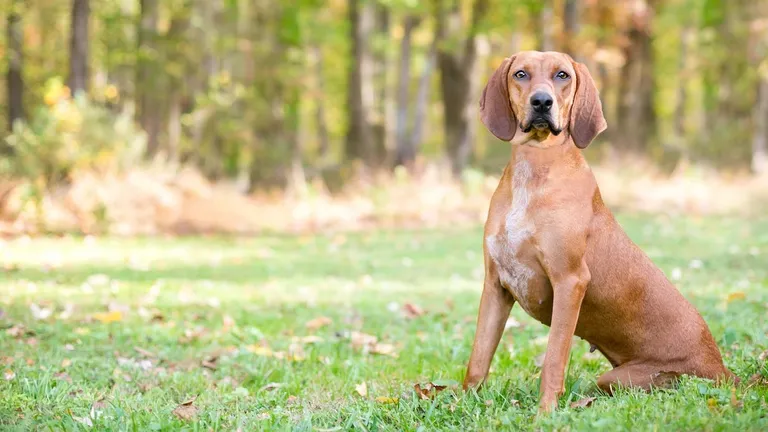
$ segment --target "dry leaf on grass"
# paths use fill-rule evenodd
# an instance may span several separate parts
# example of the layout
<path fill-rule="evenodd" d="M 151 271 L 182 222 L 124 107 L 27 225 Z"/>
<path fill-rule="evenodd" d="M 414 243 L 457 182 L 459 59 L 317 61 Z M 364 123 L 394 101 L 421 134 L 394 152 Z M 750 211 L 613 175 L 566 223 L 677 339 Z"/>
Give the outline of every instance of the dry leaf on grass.
<path fill-rule="evenodd" d="M 746 298 L 746 294 L 743 292 L 733 292 L 728 294 L 726 301 L 729 303 L 736 300 L 742 300 Z"/>
<path fill-rule="evenodd" d="M 9 369 L 8 369 L 4 371 L 4 379 L 8 381 L 13 380 L 16 376 L 15 372 Z"/>
<path fill-rule="evenodd" d="M 398 357 L 395 346 L 391 344 L 381 343 L 378 342 L 378 338 L 372 335 L 367 334 L 360 332 L 354 331 L 350 333 L 350 341 L 354 349 L 361 349 L 365 353 L 384 355 L 394 357 Z"/>
<path fill-rule="evenodd" d="M 379 396 L 381 397 L 376 397 L 375 400 L 377 403 L 386 404 L 396 404 L 399 402 L 399 398 L 395 397 L 391 397 Z"/>
<path fill-rule="evenodd" d="M 194 396 L 178 405 L 171 413 L 181 420 L 190 420 L 194 418 L 198 412 L 198 408 L 193 405 L 198 396 Z"/>
<path fill-rule="evenodd" d="M 54 374 L 54 379 L 64 381 L 68 383 L 72 383 L 72 380 L 70 376 L 65 372 L 59 372 Z"/>
<path fill-rule="evenodd" d="M 367 384 L 364 382 L 361 383 L 355 386 L 355 390 L 359 395 L 363 397 L 367 397 Z"/>
<path fill-rule="evenodd" d="M 432 399 L 440 392 L 444 390 L 449 386 L 445 385 L 437 385 L 431 382 L 424 384 L 418 383 L 414 385 L 414 389 L 417 395 L 422 399 L 427 400 Z"/>
<path fill-rule="evenodd" d="M 572 408 L 585 408 L 591 406 L 592 404 L 596 399 L 596 397 L 587 397 L 571 403 L 570 406 Z"/>
<path fill-rule="evenodd" d="M 307 329 L 311 331 L 315 331 L 325 326 L 332 324 L 333 322 L 331 318 L 323 316 L 321 316 L 307 322 L 305 325 Z"/>
<path fill-rule="evenodd" d="M 768 350 L 766 350 L 759 354 L 758 359 L 760 361 L 766 361 L 764 360 L 768 359 Z"/>
<path fill-rule="evenodd" d="M 280 383 L 271 382 L 263 386 L 260 390 L 261 391 L 271 391 L 276 389 L 282 386 L 282 384 Z"/>
<path fill-rule="evenodd" d="M 104 324 L 106 324 L 115 322 L 119 322 L 123 320 L 123 313 L 118 310 L 112 310 L 114 311 L 93 314 L 92 318 Z"/>
<path fill-rule="evenodd" d="M 412 319 L 424 315 L 425 313 L 424 309 L 417 305 L 412 303 L 405 303 L 403 306 L 403 312 L 407 318 Z"/>
<path fill-rule="evenodd" d="M 35 332 L 31 330 L 26 328 L 23 324 L 16 324 L 6 330 L 6 334 L 14 338 L 19 339 L 24 336 L 31 336 L 35 334 Z"/>
<path fill-rule="evenodd" d="M 212 370 L 216 370 L 217 368 L 217 362 L 220 356 L 216 355 L 212 355 L 207 357 L 202 360 L 201 365 L 205 368 Z"/>
<path fill-rule="evenodd" d="M 72 362 L 70 359 L 66 358 L 62 360 L 61 366 L 62 368 L 66 368 L 70 366 L 71 366 Z"/>
<path fill-rule="evenodd" d="M 156 354 L 152 352 L 136 346 L 134 348 L 135 351 L 145 357 L 152 358 L 156 358 L 157 356 Z"/>

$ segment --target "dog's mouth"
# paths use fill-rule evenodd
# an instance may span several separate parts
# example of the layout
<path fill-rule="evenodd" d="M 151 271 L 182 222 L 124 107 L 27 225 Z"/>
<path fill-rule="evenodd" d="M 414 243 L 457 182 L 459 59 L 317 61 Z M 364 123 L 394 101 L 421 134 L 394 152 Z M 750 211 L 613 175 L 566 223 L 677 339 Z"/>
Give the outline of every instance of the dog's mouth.
<path fill-rule="evenodd" d="M 538 131 L 547 131 L 547 130 L 557 137 L 562 131 L 562 129 L 557 128 L 551 118 L 543 116 L 538 116 L 531 119 L 527 124 L 522 127 L 523 132 L 528 133 L 535 129 Z"/>

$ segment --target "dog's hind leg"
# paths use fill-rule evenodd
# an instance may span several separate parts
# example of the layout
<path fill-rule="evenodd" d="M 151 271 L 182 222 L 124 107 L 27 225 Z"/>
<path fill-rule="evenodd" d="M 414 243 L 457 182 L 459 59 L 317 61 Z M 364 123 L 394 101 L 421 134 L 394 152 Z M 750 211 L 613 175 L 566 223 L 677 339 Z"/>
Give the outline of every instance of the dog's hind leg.
<path fill-rule="evenodd" d="M 680 376 L 678 372 L 665 371 L 659 365 L 637 364 L 627 364 L 617 367 L 601 376 L 598 380 L 598 387 L 609 394 L 613 394 L 613 391 L 620 387 L 631 388 L 640 388 L 647 391 L 652 387 L 661 388 L 668 388 L 672 386 Z"/>

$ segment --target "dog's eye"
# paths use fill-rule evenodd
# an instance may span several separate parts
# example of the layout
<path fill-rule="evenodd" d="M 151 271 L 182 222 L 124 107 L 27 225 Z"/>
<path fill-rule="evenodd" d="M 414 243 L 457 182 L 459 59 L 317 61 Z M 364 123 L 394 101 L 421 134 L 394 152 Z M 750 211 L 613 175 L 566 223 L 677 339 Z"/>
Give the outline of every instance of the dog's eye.
<path fill-rule="evenodd" d="M 561 71 L 556 74 L 556 78 L 560 79 L 561 80 L 566 80 L 571 77 L 569 75 L 569 74 L 564 71 Z"/>
<path fill-rule="evenodd" d="M 514 76 L 518 79 L 523 79 L 528 75 L 522 70 L 518 70 L 520 71 L 515 72 Z"/>

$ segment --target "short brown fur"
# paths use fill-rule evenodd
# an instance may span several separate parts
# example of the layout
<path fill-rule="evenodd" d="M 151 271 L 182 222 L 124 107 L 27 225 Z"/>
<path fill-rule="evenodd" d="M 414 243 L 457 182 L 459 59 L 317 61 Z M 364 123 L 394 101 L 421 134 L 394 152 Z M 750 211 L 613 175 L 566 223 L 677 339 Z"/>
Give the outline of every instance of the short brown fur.
<path fill-rule="evenodd" d="M 481 118 L 492 134 L 513 144 L 512 155 L 492 199 L 484 232 L 485 281 L 479 309 L 477 329 L 463 387 L 475 387 L 485 380 L 512 306 L 517 301 L 530 316 L 551 327 L 542 373 L 539 411 L 552 411 L 563 391 L 566 366 L 574 334 L 584 339 L 605 356 L 615 368 L 598 378 L 599 387 L 610 393 L 618 384 L 643 388 L 663 385 L 683 373 L 711 379 L 737 379 L 724 365 L 718 347 L 701 315 L 638 247 L 627 236 L 603 202 L 596 181 L 579 149 L 586 147 L 606 126 L 596 87 L 585 66 L 560 53 L 528 51 L 506 59 L 491 78 L 481 100 Z M 524 133 L 524 127 L 534 115 L 529 97 L 535 92 L 546 92 L 553 97 L 551 126 L 538 126 Z M 570 78 L 555 77 L 561 71 Z M 524 79 L 514 76 L 523 70 Z"/>

